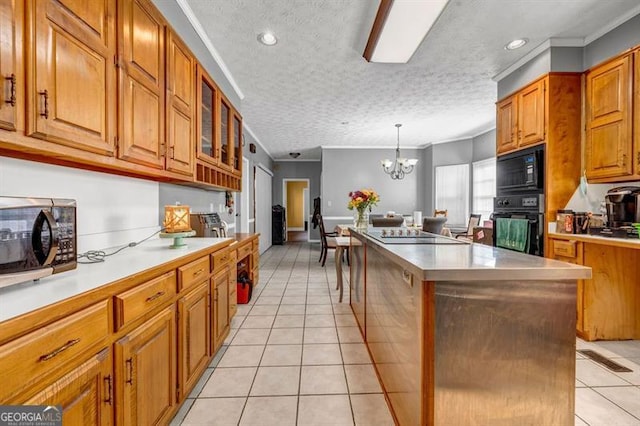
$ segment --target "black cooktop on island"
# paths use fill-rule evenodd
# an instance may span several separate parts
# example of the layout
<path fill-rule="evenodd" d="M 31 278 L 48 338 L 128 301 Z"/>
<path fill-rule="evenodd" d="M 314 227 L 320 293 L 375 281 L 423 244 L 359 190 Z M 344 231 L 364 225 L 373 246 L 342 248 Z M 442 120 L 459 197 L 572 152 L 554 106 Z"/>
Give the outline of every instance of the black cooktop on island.
<path fill-rule="evenodd" d="M 444 244 L 468 244 L 467 242 L 430 233 L 416 229 L 402 228 L 370 228 L 366 233 L 367 235 L 376 240 L 385 244 L 429 244 L 433 245 Z"/>

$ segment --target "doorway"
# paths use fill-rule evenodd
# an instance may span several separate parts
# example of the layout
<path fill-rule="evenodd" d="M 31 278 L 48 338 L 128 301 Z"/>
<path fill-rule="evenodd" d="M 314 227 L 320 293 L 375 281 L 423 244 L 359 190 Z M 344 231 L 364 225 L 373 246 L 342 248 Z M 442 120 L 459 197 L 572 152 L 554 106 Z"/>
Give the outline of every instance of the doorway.
<path fill-rule="evenodd" d="M 250 196 L 250 171 L 249 167 L 250 165 L 249 160 L 245 157 L 243 157 L 243 164 L 242 187 L 240 209 L 240 223 L 236 225 L 239 226 L 240 232 L 245 233 L 249 233 L 250 231 L 249 225 L 250 215 L 250 208 L 249 204 Z"/>
<path fill-rule="evenodd" d="M 282 191 L 283 197 L 283 205 L 286 210 L 286 217 L 287 241 L 308 241 L 309 217 L 308 218 L 309 194 L 310 179 L 306 178 L 285 178 L 283 181 Z"/>

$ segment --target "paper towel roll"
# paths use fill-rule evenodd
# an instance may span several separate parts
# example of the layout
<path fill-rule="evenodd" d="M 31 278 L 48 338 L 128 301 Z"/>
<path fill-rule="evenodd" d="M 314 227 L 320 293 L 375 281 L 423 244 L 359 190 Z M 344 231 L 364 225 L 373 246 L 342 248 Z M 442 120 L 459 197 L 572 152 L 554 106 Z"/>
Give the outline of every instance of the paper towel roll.
<path fill-rule="evenodd" d="M 422 212 L 420 211 L 414 211 L 413 214 L 413 218 L 414 226 L 421 226 L 422 224 Z"/>

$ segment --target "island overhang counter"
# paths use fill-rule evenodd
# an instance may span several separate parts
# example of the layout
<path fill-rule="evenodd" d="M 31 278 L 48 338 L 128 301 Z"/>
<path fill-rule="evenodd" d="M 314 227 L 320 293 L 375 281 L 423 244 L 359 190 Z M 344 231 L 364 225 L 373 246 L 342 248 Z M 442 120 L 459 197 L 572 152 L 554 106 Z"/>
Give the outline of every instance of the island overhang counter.
<path fill-rule="evenodd" d="M 478 244 L 393 245 L 382 243 L 363 232 L 353 231 L 351 237 L 350 302 L 382 386 L 397 423 L 401 425 L 539 425 L 543 424 L 574 425 L 576 289 L 576 280 L 590 277 L 591 269 L 583 267 Z"/>

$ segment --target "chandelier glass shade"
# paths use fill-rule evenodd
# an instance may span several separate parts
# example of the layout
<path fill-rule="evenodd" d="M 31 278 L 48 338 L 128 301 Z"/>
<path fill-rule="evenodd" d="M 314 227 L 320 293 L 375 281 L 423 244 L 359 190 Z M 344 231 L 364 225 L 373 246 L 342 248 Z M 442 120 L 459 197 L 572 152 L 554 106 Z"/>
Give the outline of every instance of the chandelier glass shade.
<path fill-rule="evenodd" d="M 390 175 L 393 180 L 400 180 L 413 171 L 414 167 L 418 162 L 418 159 L 409 159 L 400 157 L 399 138 L 399 131 L 402 124 L 396 124 L 397 132 L 397 146 L 395 152 L 395 160 L 393 163 L 390 159 L 381 160 L 381 164 L 384 172 Z"/>

